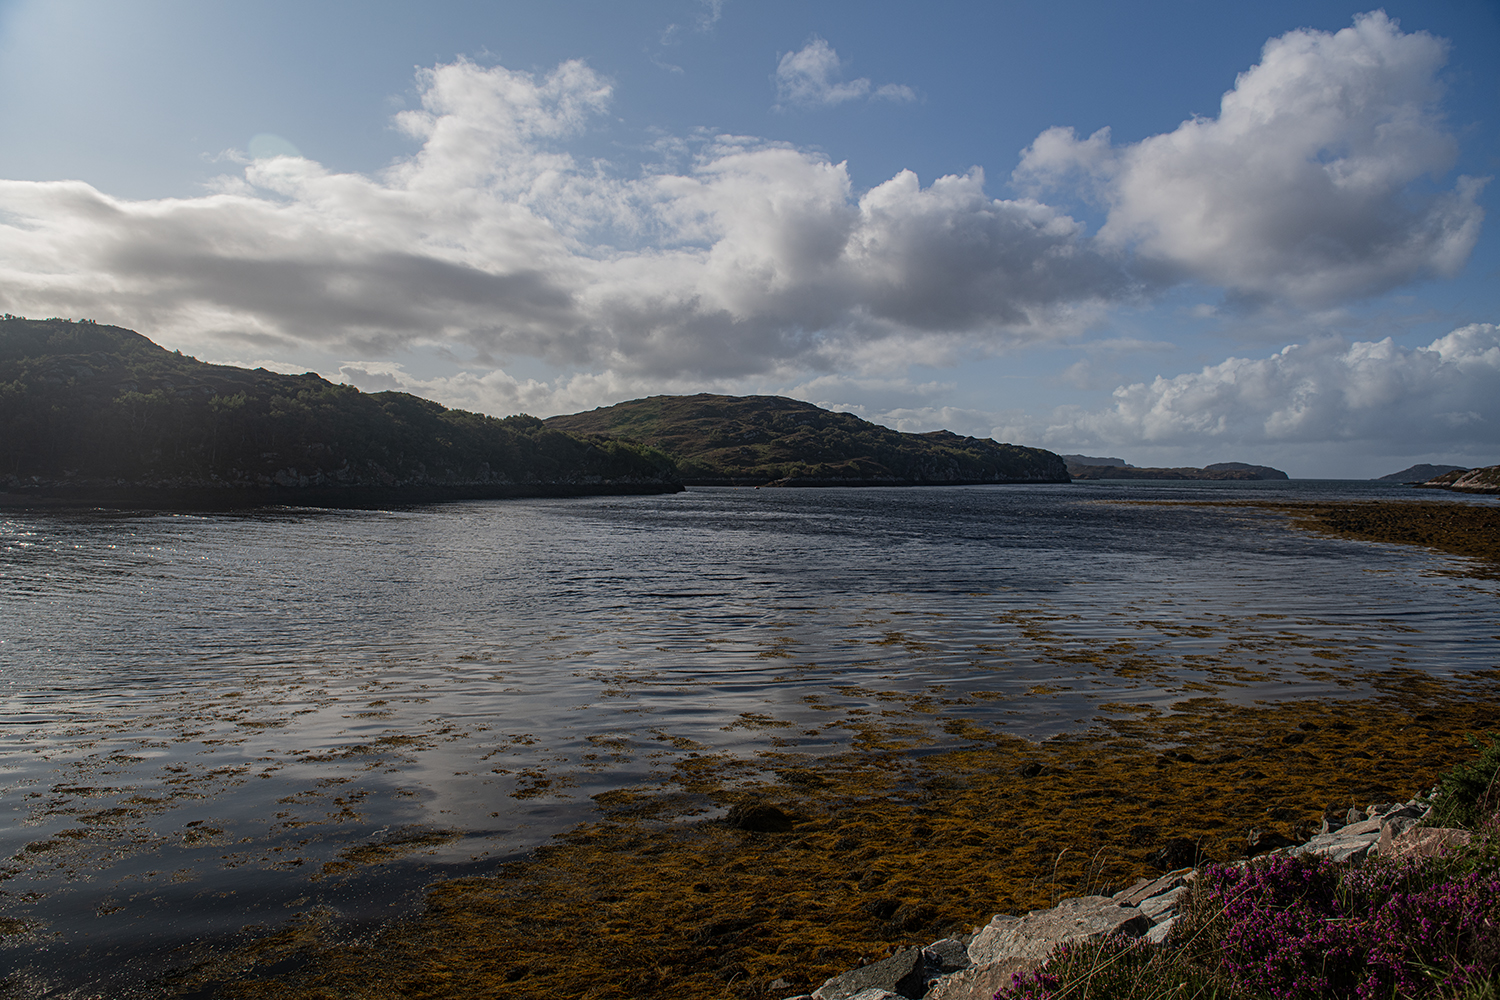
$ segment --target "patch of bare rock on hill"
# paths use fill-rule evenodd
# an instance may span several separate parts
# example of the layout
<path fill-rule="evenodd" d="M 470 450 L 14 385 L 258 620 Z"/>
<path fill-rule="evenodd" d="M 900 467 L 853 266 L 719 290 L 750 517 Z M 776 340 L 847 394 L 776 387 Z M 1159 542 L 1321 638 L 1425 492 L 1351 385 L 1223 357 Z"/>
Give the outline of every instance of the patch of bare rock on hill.
<path fill-rule="evenodd" d="M 1468 470 L 1457 470 L 1441 475 L 1419 484 L 1419 488 L 1429 488 L 1444 489 L 1457 492 L 1481 494 L 1500 494 L 1500 464 Z"/>
<path fill-rule="evenodd" d="M 1169 935 L 1198 871 L 1188 865 L 1110 895 L 1092 895 L 1065 899 L 1049 909 L 1031 911 L 1023 915 L 998 914 L 971 934 L 906 948 L 885 959 L 832 977 L 816 990 L 787 1000 L 991 1000 L 997 991 L 1012 985 L 1012 977 L 1044 965 L 1056 947 L 1117 934 L 1171 946 Z M 1448 847 L 1468 841 L 1468 831 L 1418 827 L 1431 808 L 1420 799 L 1405 803 L 1372 805 L 1362 812 L 1352 808 L 1345 817 L 1325 816 L 1321 832 L 1299 846 L 1277 836 L 1263 838 L 1252 830 L 1247 853 L 1252 855 L 1278 852 L 1321 855 L 1339 863 L 1357 865 L 1370 855 L 1389 857 L 1431 856 Z M 1195 857 L 1195 845 L 1186 841 L 1171 843 L 1161 854 L 1164 863 Z"/>

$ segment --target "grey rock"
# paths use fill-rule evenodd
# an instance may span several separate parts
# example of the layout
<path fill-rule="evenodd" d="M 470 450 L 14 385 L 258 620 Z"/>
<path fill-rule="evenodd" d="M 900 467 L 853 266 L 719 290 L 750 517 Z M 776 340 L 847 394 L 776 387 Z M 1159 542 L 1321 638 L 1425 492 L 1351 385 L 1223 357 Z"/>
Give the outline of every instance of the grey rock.
<path fill-rule="evenodd" d="M 1381 826 L 1380 816 L 1354 822 L 1335 832 L 1315 836 L 1305 843 L 1288 851 L 1292 855 L 1312 854 L 1328 858 L 1337 862 L 1360 863 L 1374 847 L 1380 836 Z"/>
<path fill-rule="evenodd" d="M 816 1000 L 847 1000 L 873 988 L 879 988 L 907 998 L 921 998 L 926 991 L 921 947 L 908 947 L 881 961 L 854 969 L 828 980 L 812 994 Z"/>
<path fill-rule="evenodd" d="M 1351 806 L 1346 817 L 1346 823 L 1351 824 L 1356 823 L 1366 818 L 1366 814 L 1355 807 Z"/>
<path fill-rule="evenodd" d="M 884 989 L 876 987 L 862 991 L 849 999 L 852 1000 L 909 1000 L 909 998 L 904 998 L 903 994 L 894 993 Z"/>
<path fill-rule="evenodd" d="M 974 966 L 937 980 L 926 995 L 925 1000 L 990 1000 L 996 992 L 1011 985 L 1014 976 L 1034 968 L 1037 963 L 1027 959 L 1010 959 L 995 962 L 982 966 Z"/>
<path fill-rule="evenodd" d="M 1106 896 L 1087 896 L 1064 900 L 1052 909 L 1033 911 L 1021 918 L 996 918 L 977 935 L 968 948 L 969 959 L 976 965 L 986 965 L 1002 960 L 1016 958 L 1041 962 L 1057 944 L 1067 941 L 1087 940 L 1114 933 L 1137 937 L 1150 928 L 1152 921 L 1135 907 L 1123 907 Z"/>
<path fill-rule="evenodd" d="M 1180 886 L 1165 893 L 1160 894 L 1143 901 L 1138 907 L 1141 912 L 1157 924 L 1168 918 L 1175 913 L 1178 900 L 1188 891 L 1187 886 Z"/>
<path fill-rule="evenodd" d="M 1152 927 L 1143 935 L 1143 939 L 1155 944 L 1159 944 L 1163 942 L 1171 928 L 1179 918 L 1173 915 Z"/>
<path fill-rule="evenodd" d="M 971 964 L 965 943 L 953 938 L 946 938 L 929 945 L 922 949 L 923 962 L 930 974 L 934 976 L 949 974 L 966 968 Z"/>
<path fill-rule="evenodd" d="M 1154 880 L 1142 879 L 1129 888 L 1117 893 L 1112 897 L 1120 906 L 1138 906 L 1144 901 L 1184 885 L 1196 875 L 1196 869 L 1184 868 L 1169 873 Z"/>

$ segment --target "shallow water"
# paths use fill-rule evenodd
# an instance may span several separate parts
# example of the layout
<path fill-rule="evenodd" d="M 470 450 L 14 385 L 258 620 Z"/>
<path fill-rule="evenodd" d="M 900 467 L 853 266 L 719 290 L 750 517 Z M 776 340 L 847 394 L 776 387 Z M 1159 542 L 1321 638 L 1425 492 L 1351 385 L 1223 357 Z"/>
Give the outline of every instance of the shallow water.
<path fill-rule="evenodd" d="M 1451 576 L 1452 561 L 1408 547 L 1351 542 L 1288 529 L 1284 516 L 1241 508 L 1140 505 L 1119 500 L 1435 499 L 1384 483 L 1081 483 L 1065 486 L 804 490 L 693 489 L 678 496 L 481 502 L 382 512 L 282 510 L 240 514 L 24 514 L 0 518 L 0 797 L 1 915 L 28 925 L 1 945 L 25 992 L 120 988 L 188 954 L 172 950 L 323 906 L 344 920 L 379 919 L 417 904 L 422 884 L 447 871 L 483 869 L 589 817 L 593 793 L 659 780 L 682 754 L 838 747 L 864 719 L 905 723 L 941 742 L 943 719 L 959 716 L 1034 739 L 1087 726 L 1097 718 L 1207 695 L 1240 701 L 1361 695 L 1363 674 L 1397 665 L 1445 677 L 1500 663 L 1495 584 Z"/>

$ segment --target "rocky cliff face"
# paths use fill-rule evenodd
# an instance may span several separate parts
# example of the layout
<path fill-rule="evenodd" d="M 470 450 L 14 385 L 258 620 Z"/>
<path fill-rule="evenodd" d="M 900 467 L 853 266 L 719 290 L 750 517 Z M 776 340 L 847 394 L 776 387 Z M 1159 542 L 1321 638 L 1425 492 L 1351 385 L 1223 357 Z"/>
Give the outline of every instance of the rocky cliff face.
<path fill-rule="evenodd" d="M 1425 488 L 1438 488 L 1456 491 L 1483 494 L 1500 494 L 1500 465 L 1467 470 L 1453 471 L 1429 480 L 1419 485 Z"/>

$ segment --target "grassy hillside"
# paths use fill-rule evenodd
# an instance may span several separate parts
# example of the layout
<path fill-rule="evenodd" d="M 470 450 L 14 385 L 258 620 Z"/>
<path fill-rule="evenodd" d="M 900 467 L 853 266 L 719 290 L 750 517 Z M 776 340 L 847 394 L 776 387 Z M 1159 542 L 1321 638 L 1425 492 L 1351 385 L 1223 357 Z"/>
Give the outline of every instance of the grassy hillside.
<path fill-rule="evenodd" d="M 445 407 L 401 392 L 367 393 L 308 374 L 296 376 L 207 364 L 163 349 L 133 331 L 91 323 L 0 319 L 0 486 L 12 490 L 100 489 L 357 488 L 513 488 L 564 486 L 579 492 L 679 488 L 671 460 L 642 446 L 613 440 L 585 440 L 524 415 L 498 419 Z"/>
<path fill-rule="evenodd" d="M 641 442 L 675 458 L 684 482 L 754 484 L 777 482 L 788 485 L 937 484 L 1070 481 L 1061 458 L 1051 452 L 958 435 L 945 431 L 915 434 L 894 431 L 849 414 L 829 411 L 805 402 L 774 396 L 740 397 L 702 394 L 687 396 L 655 396 L 583 413 L 548 418 L 545 425 L 572 433 L 604 435 Z"/>

